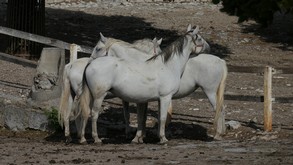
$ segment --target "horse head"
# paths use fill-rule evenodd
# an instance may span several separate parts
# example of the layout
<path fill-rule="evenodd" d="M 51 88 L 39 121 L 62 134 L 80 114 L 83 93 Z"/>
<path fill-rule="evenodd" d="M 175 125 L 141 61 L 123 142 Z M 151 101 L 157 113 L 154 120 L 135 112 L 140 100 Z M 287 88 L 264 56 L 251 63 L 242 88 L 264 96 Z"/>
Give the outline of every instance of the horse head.
<path fill-rule="evenodd" d="M 108 40 L 109 40 L 106 36 L 105 38 L 101 32 L 100 34 L 100 39 L 97 44 L 94 48 L 90 57 L 94 59 L 100 57 L 107 56 L 108 52 L 109 45 L 108 44 Z"/>
<path fill-rule="evenodd" d="M 154 46 L 154 53 L 153 51 L 154 55 L 156 55 L 162 52 L 161 48 L 160 47 L 160 46 L 162 42 L 162 38 L 158 40 L 156 37 L 152 40 L 152 42 Z"/>
<path fill-rule="evenodd" d="M 191 28 L 191 27 L 190 23 L 187 29 L 186 35 L 192 36 L 191 37 L 192 41 L 195 46 L 194 47 L 192 51 L 193 52 L 197 54 L 205 52 L 209 52 L 210 51 L 210 47 L 208 43 L 204 40 L 204 38 L 198 34 L 199 32 L 199 28 L 197 25 L 195 29 Z"/>

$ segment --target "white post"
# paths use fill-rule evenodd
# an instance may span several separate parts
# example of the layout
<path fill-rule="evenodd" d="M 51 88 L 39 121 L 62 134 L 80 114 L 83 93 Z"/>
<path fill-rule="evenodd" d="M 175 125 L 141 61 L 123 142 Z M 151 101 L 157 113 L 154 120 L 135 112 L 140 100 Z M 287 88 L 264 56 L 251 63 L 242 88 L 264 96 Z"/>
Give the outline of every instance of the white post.
<path fill-rule="evenodd" d="M 264 130 L 270 132 L 268 131 L 272 131 L 272 67 L 266 66 L 264 72 Z"/>
<path fill-rule="evenodd" d="M 77 53 L 78 45 L 74 44 L 70 44 L 70 62 L 72 62 L 77 59 Z"/>

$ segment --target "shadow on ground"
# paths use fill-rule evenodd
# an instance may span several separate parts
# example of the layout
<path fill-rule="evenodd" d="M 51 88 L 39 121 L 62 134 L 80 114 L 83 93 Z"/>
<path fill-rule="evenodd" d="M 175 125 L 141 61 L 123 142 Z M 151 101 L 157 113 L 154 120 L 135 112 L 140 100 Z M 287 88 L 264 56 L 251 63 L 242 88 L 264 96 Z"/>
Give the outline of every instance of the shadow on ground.
<path fill-rule="evenodd" d="M 136 128 L 132 128 L 129 136 L 126 136 L 125 131 L 125 126 L 124 117 L 123 113 L 122 108 L 113 108 L 111 107 L 99 116 L 98 125 L 98 133 L 104 144 L 120 144 L 131 143 L 131 141 L 135 136 Z M 200 125 L 196 124 L 190 124 L 191 121 L 201 123 L 202 121 L 201 117 L 197 118 L 197 116 L 187 116 L 175 114 L 176 115 L 173 120 L 166 128 L 166 137 L 170 140 L 175 139 L 209 141 L 214 140 L 208 136 L 206 128 Z M 158 133 L 158 126 L 156 122 L 155 125 L 151 127 L 147 127 L 146 132 L 146 137 L 144 138 L 144 142 L 154 144 L 159 143 Z M 64 132 L 55 132 L 46 138 L 47 141 L 56 142 L 60 142 L 65 141 Z M 91 136 L 91 121 L 89 121 L 87 126 L 86 131 L 87 132 L 85 136 L 89 144 L 93 143 L 93 140 Z M 147 115 L 157 118 L 157 114 L 154 110 L 149 110 Z M 72 134 L 73 142 L 71 143 L 78 143 L 78 139 L 76 133 Z M 130 113 L 135 113 L 136 115 L 136 110 L 134 106 L 130 106 Z M 73 122 L 71 124 L 71 128 L 75 126 Z M 191 118 L 193 119 L 184 119 L 185 117 Z M 76 128 L 70 129 L 72 130 Z"/>
<path fill-rule="evenodd" d="M 272 24 L 265 28 L 262 28 L 259 24 L 253 23 L 255 24 L 243 25 L 242 24 L 243 28 L 242 32 L 245 33 L 252 33 L 260 37 L 267 42 L 272 43 L 277 43 L 280 45 L 276 48 L 278 48 L 284 51 L 293 51 L 293 16 L 290 14 L 283 15 L 279 13 L 275 14 L 274 20 Z"/>

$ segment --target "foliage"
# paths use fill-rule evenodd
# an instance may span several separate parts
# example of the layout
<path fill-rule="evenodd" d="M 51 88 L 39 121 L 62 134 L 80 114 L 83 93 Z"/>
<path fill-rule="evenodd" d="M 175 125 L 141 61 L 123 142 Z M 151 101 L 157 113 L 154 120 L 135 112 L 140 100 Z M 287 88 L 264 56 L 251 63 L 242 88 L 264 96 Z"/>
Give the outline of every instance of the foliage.
<path fill-rule="evenodd" d="M 272 23 L 272 22 L 274 18 L 274 14 L 277 12 L 286 13 L 286 14 L 290 13 L 293 14 L 293 0 L 213 0 L 213 3 L 216 4 L 222 2 L 223 7 L 220 11 L 225 12 L 230 15 L 234 15 L 238 17 L 238 22 L 242 22 L 247 21 L 250 19 L 252 19 L 261 24 L 264 26 L 267 26 Z"/>
<path fill-rule="evenodd" d="M 49 127 L 53 129 L 57 132 L 62 131 L 62 129 L 58 121 L 58 110 L 54 107 L 52 107 L 51 110 L 46 110 L 45 113 L 48 118 L 48 121 Z"/>

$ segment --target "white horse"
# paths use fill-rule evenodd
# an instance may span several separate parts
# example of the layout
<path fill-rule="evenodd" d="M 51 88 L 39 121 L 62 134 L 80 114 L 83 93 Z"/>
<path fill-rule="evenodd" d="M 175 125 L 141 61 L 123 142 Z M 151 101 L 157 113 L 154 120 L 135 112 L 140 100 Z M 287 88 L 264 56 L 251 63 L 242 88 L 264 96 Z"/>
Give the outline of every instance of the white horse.
<path fill-rule="evenodd" d="M 204 92 L 208 98 L 212 106 L 216 113 L 215 118 L 214 125 L 216 129 L 216 133 L 214 138 L 219 140 L 221 137 L 221 135 L 225 133 L 225 119 L 223 105 L 225 84 L 227 75 L 227 67 L 225 61 L 213 55 L 207 54 L 203 54 L 190 58 L 187 63 L 184 71 L 180 81 L 180 87 L 177 93 L 176 92 L 172 99 L 177 99 L 182 98 L 190 94 L 200 87 Z M 145 132 L 145 123 L 146 117 L 147 103 L 142 104 L 138 105 L 137 109 L 138 116 L 142 116 L 142 118 L 138 117 L 138 130 L 142 130 L 142 132 L 138 131 L 135 137 L 131 142 L 142 143 Z M 118 44 L 112 44 L 109 52 L 114 56 L 128 60 L 144 60 L 150 56 L 139 56 L 135 54 L 133 55 L 116 53 L 124 49 Z M 125 118 L 126 128 L 126 135 L 129 131 L 129 121 L 128 102 L 123 101 L 124 114 Z M 168 111 L 167 124 L 171 118 L 172 112 L 172 106 L 170 104 Z M 105 44 L 110 45 L 107 38 L 101 35 L 101 39 Z M 97 52 L 93 52 L 91 56 L 95 58 L 102 55 L 97 53 Z"/>
<path fill-rule="evenodd" d="M 200 53 L 209 47 L 201 36 L 198 35 L 199 27 L 193 30 L 189 24 L 186 34 L 178 39 L 170 45 L 160 54 L 152 57 L 145 62 L 126 60 L 122 58 L 113 57 L 109 56 L 97 58 L 90 63 L 86 69 L 84 74 L 86 83 L 83 84 L 83 90 L 81 96 L 79 97 L 79 109 L 89 113 L 91 105 L 91 96 L 93 97 L 92 120 L 92 135 L 95 143 L 101 142 L 97 133 L 97 121 L 99 113 L 102 109 L 101 105 L 108 91 L 112 91 L 111 92 L 125 101 L 139 103 L 145 103 L 156 100 L 160 102 L 160 106 L 159 117 L 160 115 L 159 131 L 160 143 L 164 143 L 168 141 L 165 136 L 165 125 L 168 107 L 171 103 L 172 96 L 178 91 L 181 77 L 187 62 L 191 53 Z M 84 131 L 88 115 L 84 115 L 84 120 L 81 137 L 81 143 L 85 142 L 84 135 Z M 137 56 L 144 54 L 143 52 L 137 51 Z M 89 91 L 92 95 L 88 95 Z"/>
<path fill-rule="evenodd" d="M 216 130 L 216 135 L 215 133 L 214 139 L 220 140 L 222 135 L 226 132 L 225 121 L 225 115 L 223 103 L 224 99 L 224 93 L 225 85 L 227 74 L 227 69 L 226 62 L 218 57 L 210 54 L 200 54 L 200 55 L 190 58 L 187 63 L 184 71 L 180 81 L 180 86 L 178 91 L 173 95 L 172 99 L 179 99 L 187 96 L 193 92 L 200 87 L 203 90 L 216 113 L 214 122 L 214 126 Z M 136 136 L 133 140 L 133 142 L 142 143 L 145 132 L 145 128 L 146 116 L 142 116 L 138 120 L 138 127 L 142 129 L 142 134 L 136 134 Z M 139 110 L 141 114 L 146 115 L 147 105 Z M 168 112 L 169 117 L 171 118 L 172 110 L 172 106 L 170 105 Z"/>
<path fill-rule="evenodd" d="M 79 86 L 82 82 L 83 75 L 85 67 L 92 58 L 81 58 L 69 63 L 65 66 L 63 74 L 63 78 L 62 91 L 60 101 L 60 105 L 58 113 L 58 118 L 60 125 L 65 127 L 65 135 L 67 143 L 71 141 L 69 125 L 70 117 L 71 113 L 74 108 L 72 103 L 75 96 L 78 92 Z M 155 37 L 153 40 L 147 39 L 138 40 L 131 44 L 117 39 L 107 38 L 112 41 L 109 43 L 117 43 L 125 45 L 136 48 L 144 52 L 150 56 L 154 55 L 161 52 L 160 45 L 163 39 L 157 40 Z M 101 38 L 98 43 L 93 50 L 93 54 L 96 55 L 100 53 L 106 53 L 101 50 L 106 46 L 102 44 L 105 37 L 101 34 Z M 76 125 L 79 132 L 80 126 Z M 107 51 L 111 51 L 110 47 Z M 129 117 L 125 119 L 125 120 L 129 120 Z M 77 121 L 76 124 L 80 124 Z M 110 55 L 112 53 L 107 53 Z M 97 58 L 92 56 L 91 56 L 93 58 Z"/>
<path fill-rule="evenodd" d="M 178 91 L 173 98 L 174 99 L 182 98 L 192 93 L 200 87 L 204 92 L 208 98 L 212 106 L 216 113 L 215 116 L 214 124 L 216 131 L 214 138 L 220 140 L 222 135 L 225 133 L 225 124 L 224 99 L 224 94 L 226 79 L 228 74 L 227 69 L 226 62 L 218 57 L 210 54 L 201 54 L 197 56 L 189 59 L 187 63 L 183 74 L 180 83 L 180 87 Z M 170 115 L 171 114 L 172 110 L 169 110 Z"/>

